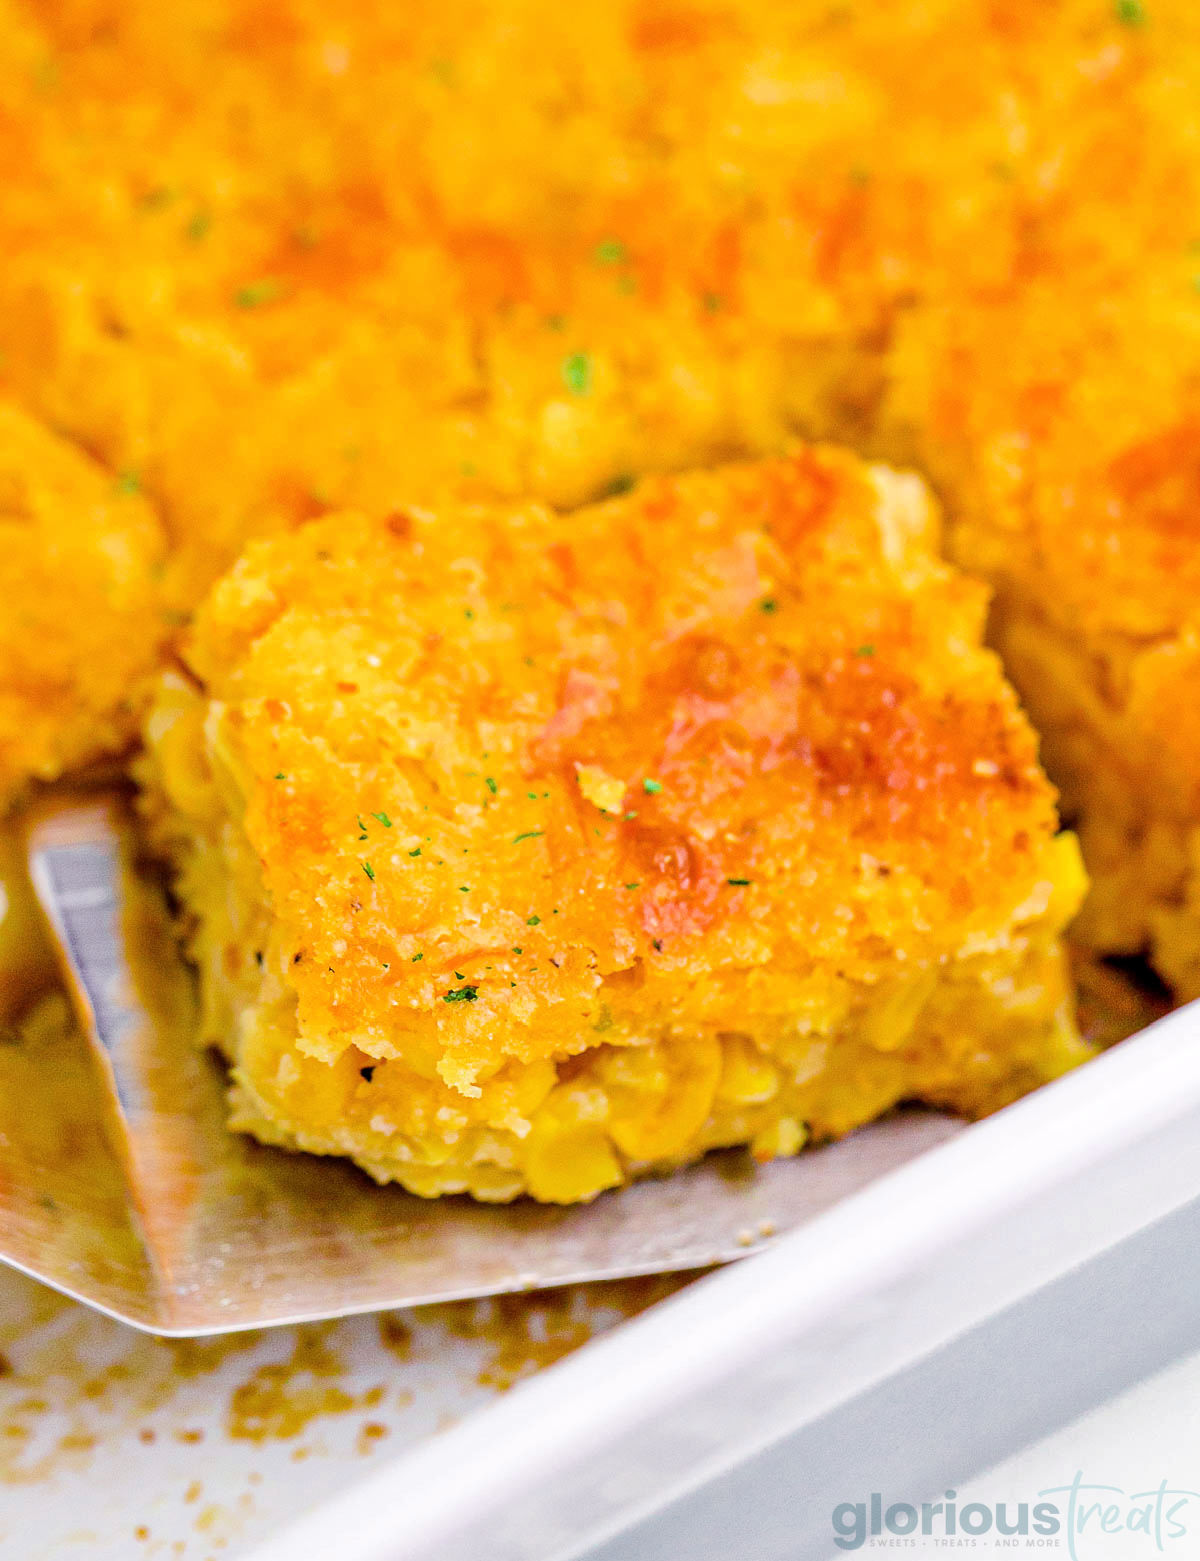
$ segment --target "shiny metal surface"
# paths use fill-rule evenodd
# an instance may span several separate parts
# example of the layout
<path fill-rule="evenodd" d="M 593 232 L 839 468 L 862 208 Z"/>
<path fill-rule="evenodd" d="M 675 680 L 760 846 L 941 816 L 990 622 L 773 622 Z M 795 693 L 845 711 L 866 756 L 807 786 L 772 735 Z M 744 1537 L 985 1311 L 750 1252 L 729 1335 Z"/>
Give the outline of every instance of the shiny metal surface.
<path fill-rule="evenodd" d="M 29 867 L 38 899 L 51 926 L 83 1035 L 52 1038 L 25 1087 L 11 1088 L 0 1109 L 0 1258 L 64 1292 L 142 1329 L 162 1334 L 200 1334 L 594 1279 L 703 1267 L 744 1255 L 959 1131 L 962 1124 L 926 1113 L 900 1115 L 798 1159 L 756 1168 L 741 1154 L 716 1155 L 685 1171 L 606 1194 L 587 1207 L 481 1206 L 460 1198 L 430 1202 L 373 1183 L 347 1163 L 269 1149 L 225 1130 L 222 1068 L 190 1043 L 191 979 L 175 954 L 161 890 L 131 867 L 131 835 L 118 798 L 103 796 L 48 805 L 29 824 Z"/>

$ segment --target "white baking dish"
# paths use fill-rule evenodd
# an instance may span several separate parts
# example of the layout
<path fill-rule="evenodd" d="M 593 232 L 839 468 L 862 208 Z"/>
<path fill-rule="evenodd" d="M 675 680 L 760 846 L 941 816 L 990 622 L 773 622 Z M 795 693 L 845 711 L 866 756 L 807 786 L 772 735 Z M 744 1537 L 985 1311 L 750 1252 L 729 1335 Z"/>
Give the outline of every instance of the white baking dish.
<path fill-rule="evenodd" d="M 1200 1011 L 1187 1007 L 1084 1067 L 883 1177 L 748 1261 L 703 1280 L 346 1490 L 252 1553 L 252 1561 L 337 1557 L 339 1561 L 538 1561 L 581 1555 L 657 1512 L 697 1510 L 713 1483 L 762 1466 L 762 1457 L 998 1314 L 1200 1196 Z M 794 1555 L 835 1554 L 831 1529 L 802 1543 L 800 1510 Z M 704 1556 L 738 1555 L 735 1539 L 703 1549 Z M 661 1546 L 633 1554 L 672 1555 Z"/>

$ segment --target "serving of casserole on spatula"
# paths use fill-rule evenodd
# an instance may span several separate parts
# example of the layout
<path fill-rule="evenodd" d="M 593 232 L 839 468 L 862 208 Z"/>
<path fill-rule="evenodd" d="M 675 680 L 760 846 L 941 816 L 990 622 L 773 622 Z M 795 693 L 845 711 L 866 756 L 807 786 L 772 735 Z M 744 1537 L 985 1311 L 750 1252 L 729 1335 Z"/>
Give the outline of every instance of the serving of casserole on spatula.
<path fill-rule="evenodd" d="M 910 1101 L 980 1116 L 1089 1055 L 1075 1029 L 1059 934 L 1084 888 L 1074 838 L 1061 833 L 1033 735 L 981 634 L 987 594 L 936 557 L 936 510 L 920 482 L 833 451 L 799 449 L 788 458 L 645 482 L 628 495 L 562 517 L 534 505 L 330 517 L 250 549 L 204 604 L 149 712 L 135 819 L 113 795 L 42 801 L 29 817 L 29 867 L 82 1032 L 102 1076 L 122 1236 L 103 1272 L 79 1249 L 62 1236 L 64 1197 L 25 1196 L 46 1167 L 9 1165 L 13 1262 L 155 1331 L 202 1331 L 717 1262 L 746 1251 L 958 1129 L 947 1117 L 888 1113 Z"/>

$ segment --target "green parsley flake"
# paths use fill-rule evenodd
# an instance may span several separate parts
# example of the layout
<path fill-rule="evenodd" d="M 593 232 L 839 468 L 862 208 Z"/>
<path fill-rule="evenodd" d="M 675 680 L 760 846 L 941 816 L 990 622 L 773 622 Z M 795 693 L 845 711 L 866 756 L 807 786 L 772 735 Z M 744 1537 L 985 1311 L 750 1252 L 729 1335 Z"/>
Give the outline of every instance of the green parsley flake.
<path fill-rule="evenodd" d="M 389 816 L 384 812 L 376 812 L 371 815 L 386 828 L 392 828 L 392 822 Z"/>
<path fill-rule="evenodd" d="M 277 772 L 274 778 L 277 780 L 284 780 L 288 778 L 285 772 Z"/>
<path fill-rule="evenodd" d="M 444 994 L 443 1001 L 448 1002 L 475 1001 L 478 995 L 476 986 L 465 986 L 450 991 Z"/>
<path fill-rule="evenodd" d="M 272 278 L 263 278 L 240 287 L 234 294 L 234 303 L 238 308 L 250 310 L 275 300 L 280 296 L 281 288 L 279 281 Z"/>
<path fill-rule="evenodd" d="M 596 247 L 595 254 L 596 261 L 603 265 L 613 265 L 623 263 L 627 258 L 627 248 L 620 240 L 613 238 L 602 240 Z"/>
<path fill-rule="evenodd" d="M 1122 24 L 1128 27 L 1139 27 L 1144 25 L 1147 20 L 1146 10 L 1141 0 L 1116 0 L 1115 11 L 1117 20 Z"/>
<path fill-rule="evenodd" d="M 540 829 L 523 832 L 515 836 L 513 842 L 515 844 L 544 835 L 545 831 Z"/>
<path fill-rule="evenodd" d="M 419 845 L 418 847 L 408 852 L 408 854 L 411 858 L 415 858 L 421 856 L 421 848 Z"/>
<path fill-rule="evenodd" d="M 368 838 L 366 826 L 360 815 L 356 820 L 360 833 L 358 839 L 363 840 Z"/>
<path fill-rule="evenodd" d="M 489 776 L 485 778 L 485 783 L 489 790 L 494 796 L 498 791 L 498 785 L 494 778 Z"/>
<path fill-rule="evenodd" d="M 749 886 L 753 881 L 747 878 L 728 877 L 726 881 L 730 886 Z"/>
<path fill-rule="evenodd" d="M 576 352 L 567 356 L 562 362 L 561 371 L 563 380 L 568 390 L 574 395 L 583 396 L 589 393 L 591 387 L 592 365 L 588 354 Z"/>
<path fill-rule="evenodd" d="M 142 196 L 139 204 L 142 209 L 148 212 L 158 211 L 169 205 L 174 198 L 174 191 L 168 186 L 157 186 Z"/>
<path fill-rule="evenodd" d="M 632 881 L 624 884 L 624 888 L 631 891 L 640 888 L 640 881 Z"/>
<path fill-rule="evenodd" d="M 523 948 L 519 946 L 512 946 L 512 952 L 516 955 L 521 955 L 523 952 Z"/>
<path fill-rule="evenodd" d="M 652 778 L 644 778 L 642 783 L 644 792 L 648 794 L 657 794 L 661 792 L 663 788 L 661 782 Z"/>
<path fill-rule="evenodd" d="M 465 893 L 470 892 L 470 886 L 462 885 L 459 888 L 459 892 Z"/>
<path fill-rule="evenodd" d="M 423 952 L 419 952 L 412 957 L 411 962 L 420 962 L 423 958 Z"/>
<path fill-rule="evenodd" d="M 373 868 L 369 861 L 363 860 L 362 866 L 365 873 L 370 880 L 374 881 L 376 876 Z"/>
<path fill-rule="evenodd" d="M 541 922 L 541 918 L 536 914 L 527 918 L 527 925 L 532 926 L 538 926 Z"/>
<path fill-rule="evenodd" d="M 857 647 L 855 651 L 856 656 L 862 658 L 867 658 L 875 655 L 875 646 L 871 643 L 866 643 Z"/>

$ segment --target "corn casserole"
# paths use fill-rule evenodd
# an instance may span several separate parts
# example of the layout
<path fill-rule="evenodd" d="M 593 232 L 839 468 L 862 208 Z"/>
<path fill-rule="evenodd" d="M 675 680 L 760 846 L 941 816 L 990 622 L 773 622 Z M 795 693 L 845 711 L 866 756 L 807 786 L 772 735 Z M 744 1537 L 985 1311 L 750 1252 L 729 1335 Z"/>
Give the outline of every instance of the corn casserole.
<path fill-rule="evenodd" d="M 936 559 L 936 511 L 920 482 L 828 449 L 801 449 L 787 459 L 645 482 L 629 494 L 561 517 L 541 506 L 408 508 L 378 519 L 345 512 L 251 547 L 199 611 L 180 671 L 165 676 L 148 722 L 147 806 L 174 863 L 204 997 L 203 1034 L 233 1061 L 232 1124 L 268 1141 L 346 1156 L 418 1193 L 573 1201 L 720 1145 L 747 1144 L 763 1159 L 845 1132 L 906 1098 L 981 1113 L 1080 1059 L 1057 937 L 1084 888 L 1074 837 L 1058 833 L 1052 790 L 1037 766 L 1035 741 L 993 654 L 980 646 L 986 592 Z"/>
<path fill-rule="evenodd" d="M 649 472 L 780 450 L 793 434 L 837 439 L 932 475 L 950 503 L 952 555 L 998 587 L 997 633 L 1047 738 L 1046 758 L 1079 827 L 1097 886 L 1080 931 L 1100 951 L 1150 950 L 1183 993 L 1200 989 L 1198 745 L 1187 736 L 1192 631 L 1173 556 L 1195 542 L 1188 450 L 1196 422 L 1196 102 L 1200 100 L 1200 13 L 1186 0 L 951 0 L 888 6 L 639 0 L 333 6 L 324 0 L 0 0 L 0 391 L 79 455 L 126 495 L 104 540 L 95 508 L 68 568 L 46 525 L 18 544 L 54 642 L 53 697 L 30 669 L 26 620 L 0 636 L 0 777 L 3 794 L 125 747 L 167 637 L 251 537 L 280 533 L 331 509 L 532 498 L 572 507 Z M 153 581 L 132 579 L 160 540 Z M 126 597 L 104 601 L 114 566 Z"/>

